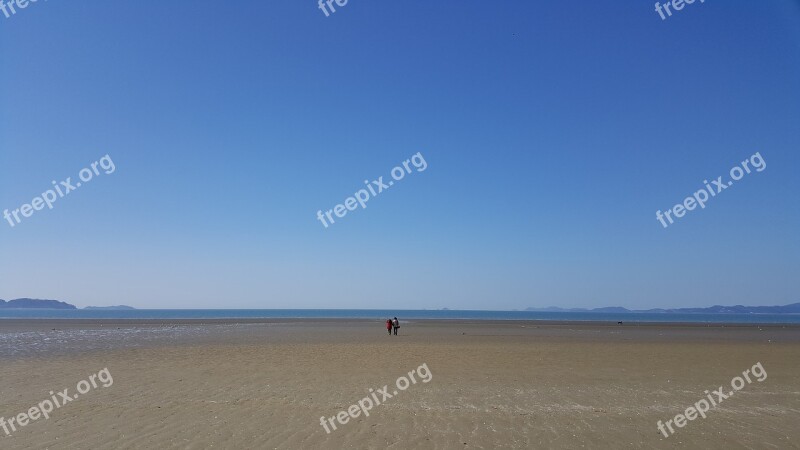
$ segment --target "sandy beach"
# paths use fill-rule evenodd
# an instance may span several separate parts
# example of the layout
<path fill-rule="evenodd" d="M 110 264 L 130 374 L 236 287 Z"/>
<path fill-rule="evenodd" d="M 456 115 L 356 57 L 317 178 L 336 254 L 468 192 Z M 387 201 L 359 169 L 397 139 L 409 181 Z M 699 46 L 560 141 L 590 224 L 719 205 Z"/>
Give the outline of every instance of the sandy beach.
<path fill-rule="evenodd" d="M 10 449 L 49 448 L 58 449 L 347 448 L 800 448 L 800 326 L 713 325 L 431 321 L 404 322 L 397 337 L 387 335 L 382 322 L 361 320 L 139 321 L 35 321 L 5 320 L 0 323 L 0 339 L 7 344 L 0 349 L 0 416 L 9 419 L 51 397 L 49 391 L 76 393 L 76 383 L 106 368 L 114 380 L 107 388 L 101 385 L 8 435 L 0 429 L 0 447 Z M 753 380 L 714 409 L 665 437 L 655 423 L 671 419 L 720 386 L 729 391 L 731 380 L 760 361 L 768 376 L 762 381 Z M 319 417 L 332 417 L 386 385 L 395 395 L 327 433 Z M 396 380 L 425 364 L 430 376 L 398 391 Z"/>

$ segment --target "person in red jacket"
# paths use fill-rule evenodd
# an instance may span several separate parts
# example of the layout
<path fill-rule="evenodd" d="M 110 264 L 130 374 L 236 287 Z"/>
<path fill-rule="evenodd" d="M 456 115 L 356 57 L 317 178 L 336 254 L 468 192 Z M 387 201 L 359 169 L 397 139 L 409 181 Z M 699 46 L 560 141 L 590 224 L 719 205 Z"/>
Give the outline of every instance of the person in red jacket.
<path fill-rule="evenodd" d="M 387 319 L 386 324 L 387 331 L 390 336 L 392 333 L 392 321 L 391 319 Z"/>

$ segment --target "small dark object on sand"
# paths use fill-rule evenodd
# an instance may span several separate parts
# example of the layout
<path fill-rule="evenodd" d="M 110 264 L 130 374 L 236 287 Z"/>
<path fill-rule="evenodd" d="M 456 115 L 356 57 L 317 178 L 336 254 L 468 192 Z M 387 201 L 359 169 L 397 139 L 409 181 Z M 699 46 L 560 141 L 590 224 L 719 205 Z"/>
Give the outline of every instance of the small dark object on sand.
<path fill-rule="evenodd" d="M 619 324 L 617 325 L 621 325 L 624 323 L 621 321 L 616 322 Z"/>

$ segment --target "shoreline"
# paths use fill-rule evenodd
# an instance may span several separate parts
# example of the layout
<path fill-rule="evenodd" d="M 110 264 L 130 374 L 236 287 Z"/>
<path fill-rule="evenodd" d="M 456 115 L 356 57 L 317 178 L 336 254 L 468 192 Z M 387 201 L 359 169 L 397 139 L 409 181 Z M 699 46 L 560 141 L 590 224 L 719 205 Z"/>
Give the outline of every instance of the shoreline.
<path fill-rule="evenodd" d="M 0 357 L 19 358 L 54 355 L 60 353 L 72 354 L 129 348 L 180 347 L 195 347 L 209 345 L 258 345 L 303 344 L 316 341 L 346 345 L 373 340 L 381 342 L 386 334 L 383 319 L 273 319 L 24 319 L 0 320 Z M 637 323 L 570 321 L 414 319 L 401 321 L 399 339 L 407 344 L 424 342 L 462 345 L 482 339 L 511 344 L 552 342 L 619 345 L 684 343 L 693 345 L 716 344 L 800 345 L 800 324 Z"/>

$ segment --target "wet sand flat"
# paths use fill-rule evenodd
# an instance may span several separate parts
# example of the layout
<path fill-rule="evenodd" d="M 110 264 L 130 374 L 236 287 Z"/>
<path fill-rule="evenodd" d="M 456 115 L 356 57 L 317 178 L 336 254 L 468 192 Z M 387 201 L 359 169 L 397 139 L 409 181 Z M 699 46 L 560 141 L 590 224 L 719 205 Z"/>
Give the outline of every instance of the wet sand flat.
<path fill-rule="evenodd" d="M 380 321 L 354 320 L 56 321 L 4 320 L 0 322 L 0 417 L 11 418 L 50 397 L 49 391 L 75 391 L 78 382 L 106 367 L 113 377 L 113 385 L 95 388 L 8 436 L 0 429 L 0 448 L 86 449 L 91 448 L 450 448 L 800 448 L 800 326 L 642 324 L 523 322 L 415 321 L 402 323 L 399 337 L 388 336 Z M 761 383 L 755 379 L 711 411 L 664 438 L 655 423 L 671 419 L 721 385 L 729 392 L 731 379 L 760 362 L 768 375 Z M 370 410 L 328 434 L 320 423 L 320 416 L 332 417 L 385 385 L 394 393 L 397 379 L 424 364 L 430 370 L 429 382 L 418 381 Z"/>

